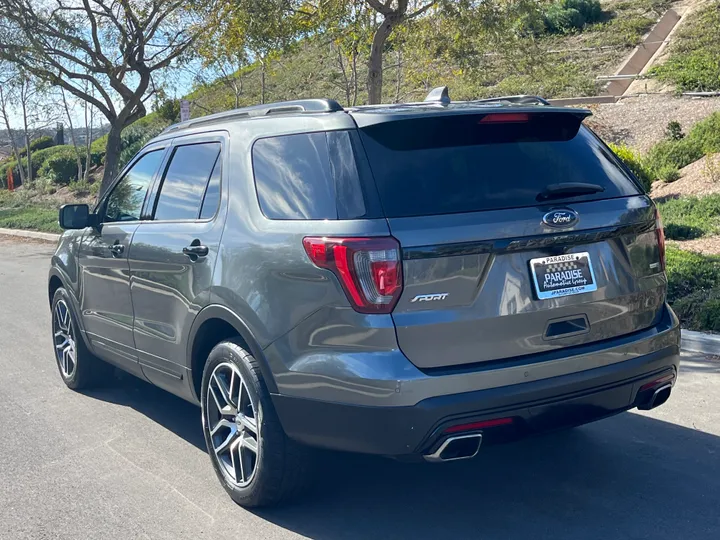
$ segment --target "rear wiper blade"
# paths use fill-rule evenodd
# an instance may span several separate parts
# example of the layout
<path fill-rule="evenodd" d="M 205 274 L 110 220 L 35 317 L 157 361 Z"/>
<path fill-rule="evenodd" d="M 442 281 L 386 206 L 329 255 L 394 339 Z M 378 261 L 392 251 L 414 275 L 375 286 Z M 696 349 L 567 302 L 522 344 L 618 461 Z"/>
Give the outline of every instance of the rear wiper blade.
<path fill-rule="evenodd" d="M 605 188 L 596 184 L 577 182 L 549 184 L 542 192 L 537 195 L 536 200 L 541 201 L 549 200 L 602 192 L 605 191 Z"/>

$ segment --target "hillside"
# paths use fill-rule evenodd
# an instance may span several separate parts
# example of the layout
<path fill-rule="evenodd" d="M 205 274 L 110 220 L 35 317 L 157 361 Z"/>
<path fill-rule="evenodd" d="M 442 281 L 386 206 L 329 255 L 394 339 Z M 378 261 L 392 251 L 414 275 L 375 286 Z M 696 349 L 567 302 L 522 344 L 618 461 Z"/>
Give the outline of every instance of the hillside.
<path fill-rule="evenodd" d="M 603 0 L 596 22 L 578 28 L 530 30 L 534 22 L 521 19 L 512 22 L 510 33 L 501 37 L 487 35 L 476 21 L 460 22 L 439 17 L 429 17 L 415 23 L 395 38 L 385 55 L 384 102 L 412 101 L 424 98 L 429 89 L 441 85 L 450 86 L 454 99 L 467 99 L 510 94 L 536 94 L 548 97 L 587 96 L 599 94 L 603 87 L 595 80 L 598 75 L 611 74 L 672 3 L 668 0 Z M 367 100 L 364 88 L 366 53 L 358 50 L 357 71 L 353 77 L 351 60 L 329 39 L 323 35 L 305 39 L 270 64 L 266 77 L 266 102 L 310 97 L 336 98 L 342 105 L 363 103 Z M 192 103 L 192 115 L 198 116 L 235 107 L 235 95 L 228 84 L 218 81 L 198 88 L 188 96 Z M 235 75 L 233 82 L 241 81 L 240 105 L 260 103 L 260 69 L 250 66 Z M 558 0 L 554 5 L 563 7 L 574 6 L 589 0 Z M 468 32 L 468 28 L 475 29 L 469 39 L 458 40 L 458 35 Z"/>

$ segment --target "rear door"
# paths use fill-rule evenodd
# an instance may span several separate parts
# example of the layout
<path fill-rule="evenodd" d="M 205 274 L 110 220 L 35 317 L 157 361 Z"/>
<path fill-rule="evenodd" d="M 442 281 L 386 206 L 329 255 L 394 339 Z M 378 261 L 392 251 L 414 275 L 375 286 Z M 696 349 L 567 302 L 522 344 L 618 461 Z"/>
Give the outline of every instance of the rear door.
<path fill-rule="evenodd" d="M 130 251 L 130 286 L 134 311 L 134 340 L 145 376 L 153 383 L 178 394 L 190 391 L 187 382 L 187 332 L 199 310 L 208 303 L 214 268 L 226 213 L 221 208 L 221 199 L 223 166 L 222 159 L 226 138 L 225 134 L 176 138 L 168 152 L 168 159 L 152 196 L 149 214 L 135 232 Z"/>
<path fill-rule="evenodd" d="M 392 235 L 400 241 L 403 253 L 404 291 L 393 313 L 400 348 L 417 367 L 434 368 L 499 361 L 612 338 L 650 326 L 660 314 L 665 292 L 665 278 L 662 273 L 652 204 L 604 145 L 581 124 L 581 115 L 557 111 L 532 113 L 487 113 L 426 117 L 377 123 L 359 121 L 361 134 Z"/>

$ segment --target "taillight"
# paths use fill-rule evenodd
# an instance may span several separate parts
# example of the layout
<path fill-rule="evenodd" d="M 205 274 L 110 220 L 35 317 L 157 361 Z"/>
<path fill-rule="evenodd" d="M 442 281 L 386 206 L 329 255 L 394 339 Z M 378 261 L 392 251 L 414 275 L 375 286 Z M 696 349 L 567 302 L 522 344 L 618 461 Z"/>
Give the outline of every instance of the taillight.
<path fill-rule="evenodd" d="M 303 241 L 304 248 L 313 263 L 319 267 L 331 270 L 338 278 L 347 296 L 355 310 L 362 313 L 390 313 L 399 299 L 402 289 L 402 265 L 399 242 L 391 237 L 365 238 L 305 237 Z"/>
<path fill-rule="evenodd" d="M 661 270 L 665 271 L 666 266 L 665 249 L 665 237 L 663 225 L 659 210 L 656 207 L 655 211 L 656 217 L 656 231 L 658 243 Z"/>

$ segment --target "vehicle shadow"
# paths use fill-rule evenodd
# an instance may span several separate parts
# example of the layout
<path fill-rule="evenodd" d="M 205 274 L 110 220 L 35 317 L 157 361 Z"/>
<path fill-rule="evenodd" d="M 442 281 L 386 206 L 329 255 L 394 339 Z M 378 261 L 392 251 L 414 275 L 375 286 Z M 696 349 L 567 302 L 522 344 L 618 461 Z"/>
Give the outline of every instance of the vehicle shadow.
<path fill-rule="evenodd" d="M 482 538 L 495 539 L 637 539 L 720 538 L 720 437 L 634 413 L 626 413 L 587 426 L 506 445 L 485 447 L 474 460 L 443 464 L 403 463 L 379 457 L 320 452 L 312 485 L 299 501 L 277 508 L 254 510 L 256 515 L 283 528 L 312 539 L 329 540 Z M 180 436 L 196 448 L 206 451 L 197 407 L 129 375 L 119 374 L 112 385 L 86 394 L 94 398 L 130 407 Z M 695 366 L 684 361 L 682 370 L 716 371 L 714 364 L 699 362 Z"/>
<path fill-rule="evenodd" d="M 207 451 L 201 425 L 201 416 L 199 407 L 120 370 L 115 368 L 113 380 L 108 382 L 105 386 L 86 391 L 85 395 L 96 399 L 131 408 L 171 431 L 200 450 Z"/>
<path fill-rule="evenodd" d="M 507 445 L 484 448 L 475 460 L 436 465 L 399 463 L 381 458 L 332 454 L 325 455 L 312 491 L 301 503 L 286 507 L 255 511 L 258 516 L 312 539 L 425 538 L 528 538 L 532 539 L 711 538 L 720 538 L 720 437 L 631 413 L 627 413 L 585 427 Z"/>

